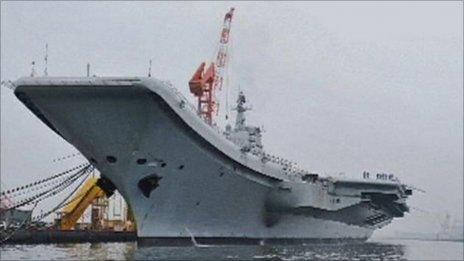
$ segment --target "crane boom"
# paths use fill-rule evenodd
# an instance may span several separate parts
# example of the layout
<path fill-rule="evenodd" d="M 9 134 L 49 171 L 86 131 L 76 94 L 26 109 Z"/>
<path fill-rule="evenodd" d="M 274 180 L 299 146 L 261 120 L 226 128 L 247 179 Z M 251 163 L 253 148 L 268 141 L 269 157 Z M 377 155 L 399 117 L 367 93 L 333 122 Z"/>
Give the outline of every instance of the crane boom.
<path fill-rule="evenodd" d="M 224 74 L 225 69 L 228 56 L 228 48 L 230 31 L 234 8 L 231 8 L 229 12 L 225 15 L 224 19 L 222 32 L 221 34 L 219 48 L 216 60 L 217 72 L 217 78 L 215 82 L 217 88 L 220 90 L 222 89 Z"/>
<path fill-rule="evenodd" d="M 66 230 L 72 230 L 79 219 L 90 204 L 97 198 L 105 196 L 105 192 L 96 185 L 98 179 L 94 178 L 89 178 L 86 182 L 80 189 L 77 195 L 72 203 L 64 209 L 63 214 L 64 214 L 61 220 L 61 229 Z"/>
<path fill-rule="evenodd" d="M 217 113 L 219 104 L 216 98 L 215 93 L 216 89 L 221 90 L 223 85 L 224 77 L 224 71 L 227 64 L 228 52 L 228 47 L 230 31 L 234 8 L 231 8 L 224 18 L 220 39 L 218 52 L 216 58 L 216 63 L 212 62 L 206 70 L 205 69 L 206 63 L 202 62 L 197 69 L 189 82 L 190 91 L 198 100 L 198 113 L 203 117 L 204 117 L 208 124 L 212 124 L 213 115 Z"/>
<path fill-rule="evenodd" d="M 111 196 L 114 191 L 114 187 L 112 185 L 108 185 L 105 179 L 92 177 L 86 180 L 86 181 L 76 194 L 76 196 L 72 199 L 70 204 L 63 209 L 63 215 L 61 219 L 61 224 L 60 228 L 63 230 L 72 230 L 76 224 L 78 220 L 93 201 L 99 198 Z"/>

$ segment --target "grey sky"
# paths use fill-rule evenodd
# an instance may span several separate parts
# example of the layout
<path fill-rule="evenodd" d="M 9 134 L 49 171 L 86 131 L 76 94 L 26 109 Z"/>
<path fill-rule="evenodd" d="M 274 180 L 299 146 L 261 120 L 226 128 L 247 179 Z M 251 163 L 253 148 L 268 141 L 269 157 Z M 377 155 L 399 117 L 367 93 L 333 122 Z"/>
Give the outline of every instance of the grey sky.
<path fill-rule="evenodd" d="M 264 146 L 268 151 L 296 161 L 310 170 L 331 174 L 343 172 L 347 175 L 358 176 L 365 170 L 394 173 L 404 181 L 426 190 L 425 194 L 416 193 L 410 202 L 412 206 L 436 213 L 446 211 L 461 219 L 463 210 L 463 15 L 462 2 L 267 2 L 247 3 L 117 2 L 1 2 L 1 78 L 13 80 L 29 74 L 31 60 L 38 61 L 37 71 L 42 74 L 44 45 L 49 44 L 49 74 L 53 76 L 84 76 L 86 62 L 92 63 L 92 72 L 100 76 L 146 76 L 148 68 L 148 59 L 153 59 L 153 76 L 170 81 L 189 98 L 187 82 L 200 62 L 213 58 L 223 16 L 230 6 L 236 7 L 231 36 L 232 42 L 230 75 L 231 95 L 235 95 L 238 86 L 245 91 L 253 108 L 248 117 L 253 124 L 264 125 Z M 6 87 L 1 90 L 1 166 L 2 182 L 7 188 L 46 176 L 72 166 L 78 160 L 52 163 L 52 159 L 74 152 L 74 148 L 57 136 L 28 111 Z M 434 216 L 413 210 L 410 215 L 386 229 L 438 229 Z"/>

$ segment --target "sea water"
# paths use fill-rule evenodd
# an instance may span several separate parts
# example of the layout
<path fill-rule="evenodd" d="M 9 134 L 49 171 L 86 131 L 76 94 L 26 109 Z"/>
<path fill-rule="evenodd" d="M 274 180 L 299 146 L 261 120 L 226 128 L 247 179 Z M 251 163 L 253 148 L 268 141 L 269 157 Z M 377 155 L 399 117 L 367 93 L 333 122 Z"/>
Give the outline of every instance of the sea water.
<path fill-rule="evenodd" d="M 362 243 L 313 244 L 284 246 L 263 245 L 259 246 L 222 246 L 180 247 L 138 247 L 136 242 L 119 243 L 42 244 L 36 245 L 0 245 L 0 260 L 132 260 L 464 260 L 463 252 L 464 242 L 440 241 L 401 240 L 381 240 L 377 239 Z"/>

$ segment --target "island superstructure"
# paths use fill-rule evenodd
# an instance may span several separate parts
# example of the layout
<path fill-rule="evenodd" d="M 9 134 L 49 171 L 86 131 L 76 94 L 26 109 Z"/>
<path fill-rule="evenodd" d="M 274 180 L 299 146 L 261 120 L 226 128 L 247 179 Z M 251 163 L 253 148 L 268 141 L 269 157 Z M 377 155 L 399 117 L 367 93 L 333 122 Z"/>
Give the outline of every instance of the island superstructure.
<path fill-rule="evenodd" d="M 148 77 L 25 77 L 14 82 L 15 94 L 29 109 L 51 129 L 78 149 L 125 198 L 133 212 L 137 226 L 137 235 L 141 243 L 160 244 L 225 243 L 247 243 L 251 244 L 290 243 L 325 240 L 367 240 L 375 229 L 388 225 L 394 217 L 403 217 L 408 208 L 405 200 L 413 192 L 396 178 L 381 176 L 359 179 L 322 176 L 300 168 L 290 161 L 267 154 L 261 140 L 262 130 L 246 122 L 246 97 L 240 92 L 235 106 L 236 116 L 234 126 L 228 125 L 222 131 L 214 122 L 214 87 L 220 78 L 214 75 L 217 65 L 210 65 L 212 77 L 205 77 L 203 63 L 190 82 L 190 90 L 199 98 L 198 107 L 193 106 L 171 83 Z"/>

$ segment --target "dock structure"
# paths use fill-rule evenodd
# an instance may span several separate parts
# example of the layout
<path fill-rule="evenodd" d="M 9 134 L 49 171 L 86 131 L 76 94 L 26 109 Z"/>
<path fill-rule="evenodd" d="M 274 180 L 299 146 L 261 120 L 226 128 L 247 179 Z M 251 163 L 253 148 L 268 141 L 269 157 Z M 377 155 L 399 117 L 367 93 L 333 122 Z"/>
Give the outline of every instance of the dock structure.
<path fill-rule="evenodd" d="M 37 244 L 60 243 L 81 243 L 110 242 L 125 242 L 136 241 L 137 237 L 135 231 L 107 231 L 85 230 L 22 230 L 14 233 L 11 237 L 6 240 L 3 244 Z"/>

